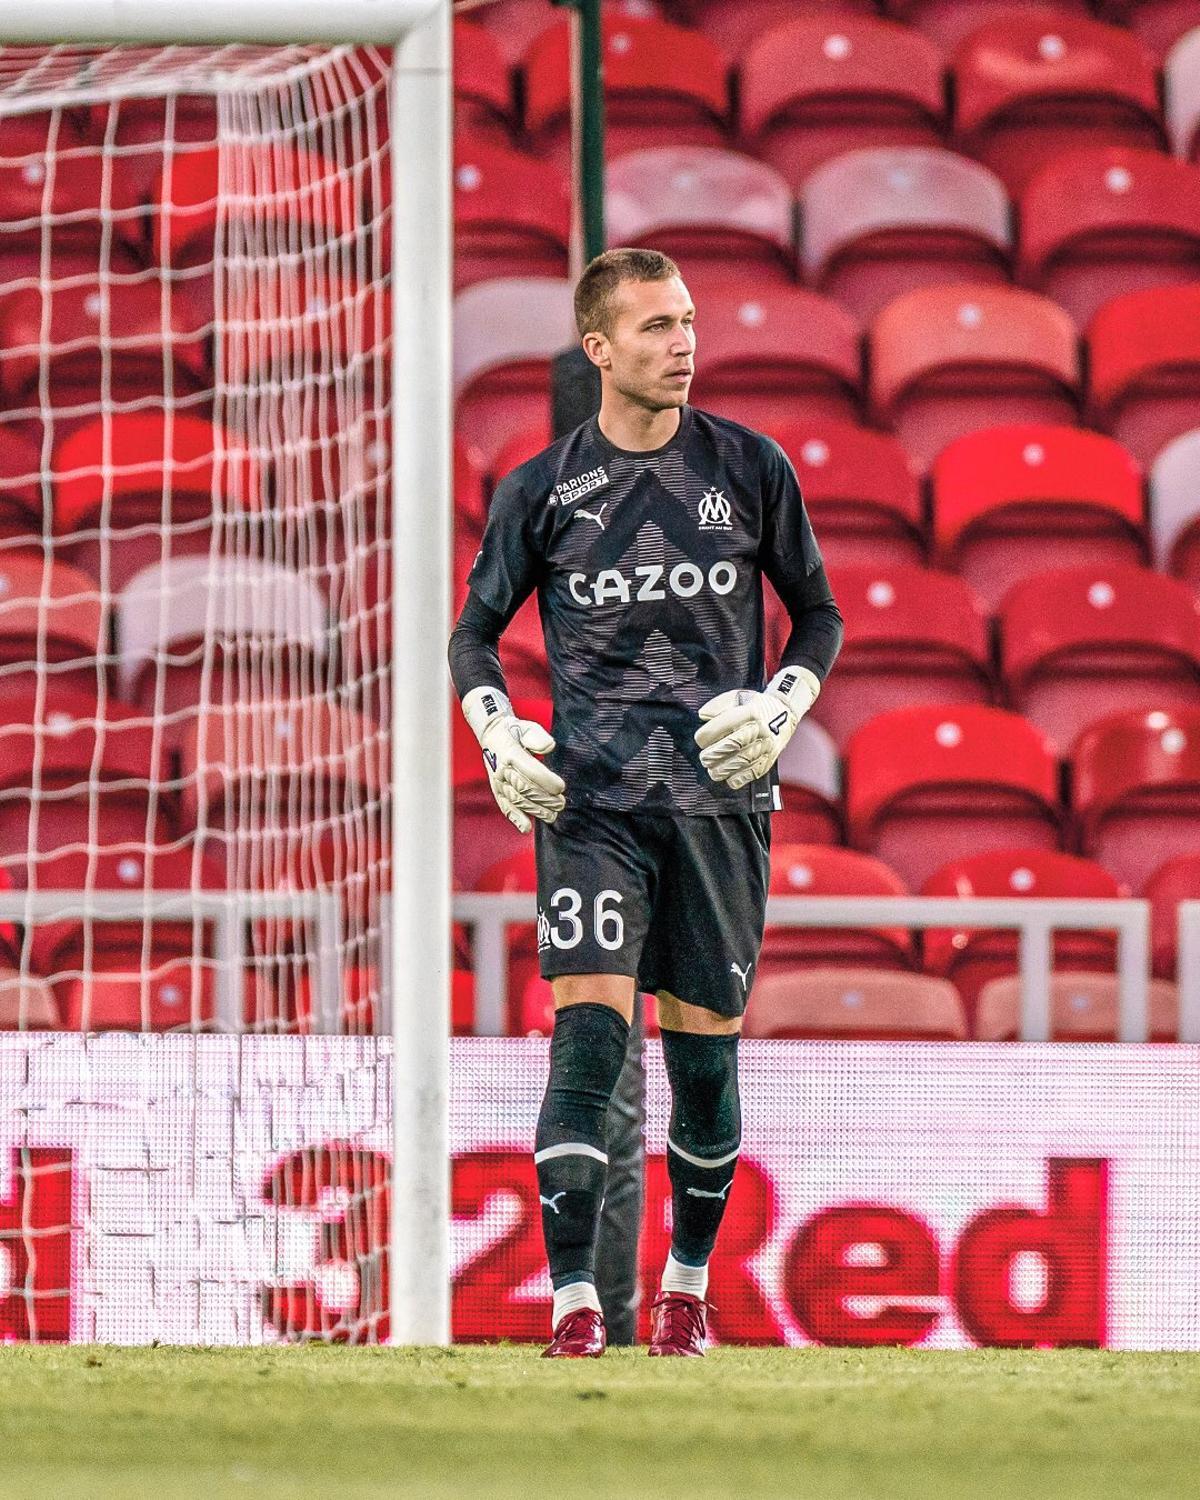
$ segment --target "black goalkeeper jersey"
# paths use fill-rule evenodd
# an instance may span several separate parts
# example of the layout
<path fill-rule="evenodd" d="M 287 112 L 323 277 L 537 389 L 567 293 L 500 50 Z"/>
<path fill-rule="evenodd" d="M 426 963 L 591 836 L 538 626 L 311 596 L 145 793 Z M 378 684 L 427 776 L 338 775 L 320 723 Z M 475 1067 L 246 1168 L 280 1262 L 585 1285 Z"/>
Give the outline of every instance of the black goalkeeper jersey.
<path fill-rule="evenodd" d="M 595 417 L 509 474 L 495 489 L 479 554 L 468 577 L 472 596 L 507 621 L 536 588 L 550 671 L 556 750 L 545 759 L 565 780 L 568 805 L 691 815 L 770 810 L 777 802 L 774 773 L 737 791 L 709 779 L 694 741 L 700 706 L 722 690 L 765 686 L 763 575 L 787 598 L 820 566 L 820 557 L 792 466 L 775 441 L 732 421 L 684 405 L 676 434 L 658 450 L 631 452 L 616 448 L 605 438 Z M 793 654 L 790 660 L 823 674 L 829 664 Z"/>

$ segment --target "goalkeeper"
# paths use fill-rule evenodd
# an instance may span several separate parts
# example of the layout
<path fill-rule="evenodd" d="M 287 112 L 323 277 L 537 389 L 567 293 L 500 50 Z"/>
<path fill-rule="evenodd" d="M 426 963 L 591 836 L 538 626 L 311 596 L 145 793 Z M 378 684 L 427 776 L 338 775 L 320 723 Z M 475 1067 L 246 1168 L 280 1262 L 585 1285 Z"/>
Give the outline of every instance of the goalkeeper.
<path fill-rule="evenodd" d="M 536 826 L 539 963 L 556 999 L 549 1081 L 536 1128 L 535 1159 L 554 1300 L 549 1357 L 599 1355 L 606 1343 L 594 1278 L 595 1243 L 606 1178 L 605 1117 L 625 1055 L 635 990 L 655 993 L 672 1100 L 668 1137 L 673 1240 L 652 1314 L 650 1355 L 700 1355 L 706 1345 L 707 1267 L 732 1185 L 741 1136 L 736 1047 L 762 937 L 769 872 L 770 812 L 780 806 L 775 762 L 817 696 L 841 644 L 842 627 L 792 467 L 776 442 L 736 423 L 688 405 L 696 345 L 693 305 L 675 263 L 658 252 L 615 248 L 588 264 L 574 292 L 577 329 L 603 384 L 600 413 L 507 476 L 496 489 L 466 602 L 449 642 L 451 673 L 502 811 L 523 833 Z M 498 639 L 522 602 L 537 589 L 555 702 L 552 730 L 513 714 L 498 656 Z M 792 628 L 775 675 L 765 680 L 762 578 L 765 574 L 788 610 Z"/>

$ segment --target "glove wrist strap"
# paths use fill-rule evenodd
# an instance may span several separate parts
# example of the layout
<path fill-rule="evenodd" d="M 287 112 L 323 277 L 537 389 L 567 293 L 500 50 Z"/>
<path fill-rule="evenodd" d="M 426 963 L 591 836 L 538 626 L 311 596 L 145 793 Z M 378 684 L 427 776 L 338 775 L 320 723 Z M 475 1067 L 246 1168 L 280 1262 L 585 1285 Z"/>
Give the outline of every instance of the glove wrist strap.
<path fill-rule="evenodd" d="M 462 712 L 477 739 L 482 743 L 485 735 L 493 723 L 513 716 L 512 705 L 507 696 L 495 687 L 485 685 L 470 690 L 461 701 Z"/>
<path fill-rule="evenodd" d="M 821 682 L 811 670 L 797 665 L 779 670 L 767 685 L 766 692 L 776 694 L 803 715 L 816 700 L 821 690 Z"/>

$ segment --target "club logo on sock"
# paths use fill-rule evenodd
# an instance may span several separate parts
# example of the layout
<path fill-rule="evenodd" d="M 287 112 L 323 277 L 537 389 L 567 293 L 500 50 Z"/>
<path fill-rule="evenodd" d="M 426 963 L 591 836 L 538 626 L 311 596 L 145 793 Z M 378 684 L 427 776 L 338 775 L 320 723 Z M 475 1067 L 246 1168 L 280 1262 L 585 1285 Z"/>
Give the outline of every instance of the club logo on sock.
<path fill-rule="evenodd" d="M 730 972 L 737 975 L 741 981 L 744 993 L 748 992 L 748 980 L 753 964 L 747 966 L 744 970 L 738 966 L 735 962 L 731 962 L 730 968 Z"/>
<path fill-rule="evenodd" d="M 717 1199 L 723 1201 L 725 1200 L 733 1182 L 732 1178 L 723 1188 L 717 1191 L 711 1191 L 689 1186 L 685 1190 L 687 1195 L 699 1198 Z"/>

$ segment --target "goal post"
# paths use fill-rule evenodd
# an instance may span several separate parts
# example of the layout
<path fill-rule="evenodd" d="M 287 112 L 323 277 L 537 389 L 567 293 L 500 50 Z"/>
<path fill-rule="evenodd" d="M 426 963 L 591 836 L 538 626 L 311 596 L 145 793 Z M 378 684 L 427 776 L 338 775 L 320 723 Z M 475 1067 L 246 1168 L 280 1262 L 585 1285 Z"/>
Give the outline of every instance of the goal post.
<path fill-rule="evenodd" d="M 447 1343 L 450 1333 L 450 1222 L 448 1089 L 450 990 L 450 692 L 444 652 L 450 605 L 451 0 L 47 0 L 36 6 L 0 0 L 0 119 L 45 107 L 88 106 L 90 79 L 103 75 L 106 98 L 118 98 L 123 49 L 130 51 L 128 86 L 133 97 L 150 97 L 182 89 L 173 71 L 187 66 L 189 49 L 209 49 L 207 75 L 217 96 L 243 97 L 295 77 L 291 109 L 322 93 L 316 50 L 390 49 L 387 119 L 391 173 L 388 273 L 343 316 L 390 319 L 391 570 L 391 662 L 373 671 L 371 691 L 391 749 L 381 806 L 390 806 L 391 852 L 372 869 L 372 892 L 382 889 L 380 1009 L 391 1032 L 391 1223 L 387 1265 L 391 1343 Z M 257 291 L 251 270 L 219 335 L 225 335 L 225 370 L 231 402 L 262 422 L 266 407 L 254 389 L 253 351 L 237 320 Z M 362 394 L 373 376 L 357 367 L 328 384 L 328 411 L 351 413 L 360 430 L 374 417 Z M 326 257 L 325 274 L 339 275 L 360 250 L 350 241 Z M 302 368 L 295 389 L 277 404 L 275 415 L 307 409 Z M 320 330 L 319 362 L 342 334 L 339 309 Z M 348 461 L 334 439 L 320 438 L 315 458 L 329 465 Z M 285 468 L 295 467 L 291 433 L 274 430 Z M 56 60 L 40 69 L 33 50 L 44 47 Z M 279 70 L 261 49 L 282 49 Z M 331 705 L 340 711 L 336 687 L 324 687 Z M 307 520 L 296 522 L 296 535 L 318 529 Z M 260 328 L 254 334 L 266 345 L 277 332 Z M 231 168 L 221 159 L 222 186 Z"/>

